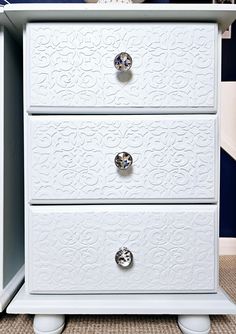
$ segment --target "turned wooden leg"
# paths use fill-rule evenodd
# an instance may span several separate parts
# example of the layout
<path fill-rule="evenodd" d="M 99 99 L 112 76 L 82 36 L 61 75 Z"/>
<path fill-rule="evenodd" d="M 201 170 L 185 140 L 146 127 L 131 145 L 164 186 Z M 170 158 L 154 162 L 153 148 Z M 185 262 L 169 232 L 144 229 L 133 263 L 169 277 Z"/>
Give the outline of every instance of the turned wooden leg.
<path fill-rule="evenodd" d="M 35 315 L 33 325 L 34 333 L 37 334 L 61 334 L 63 331 L 65 323 L 65 316 L 63 315 Z"/>
<path fill-rule="evenodd" d="M 178 316 L 178 324 L 183 334 L 208 334 L 210 331 L 210 319 L 208 315 L 182 315 Z"/>

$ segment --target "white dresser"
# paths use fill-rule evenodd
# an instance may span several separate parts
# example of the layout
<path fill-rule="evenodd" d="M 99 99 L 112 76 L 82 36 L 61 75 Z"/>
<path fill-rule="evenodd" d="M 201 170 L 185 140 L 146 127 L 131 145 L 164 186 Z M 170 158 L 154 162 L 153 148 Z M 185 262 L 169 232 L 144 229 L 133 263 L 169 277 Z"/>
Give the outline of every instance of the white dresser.
<path fill-rule="evenodd" d="M 224 28 L 235 15 L 235 9 L 231 5 L 225 13 L 222 6 L 172 6 L 140 5 L 109 7 L 98 5 L 54 6 L 50 7 L 39 6 L 23 7 L 7 7 L 9 17 L 16 18 L 17 11 L 21 19 L 16 24 L 26 23 L 24 31 L 24 118 L 25 140 L 25 184 L 26 272 L 25 284 L 8 309 L 10 313 L 34 313 L 34 333 L 61 333 L 64 325 L 64 314 L 179 314 L 179 325 L 183 333 L 210 333 L 209 314 L 221 314 L 236 313 L 236 307 L 218 287 L 219 142 L 219 105 L 218 86 L 220 79 L 221 55 L 221 33 L 218 23 Z"/>
<path fill-rule="evenodd" d="M 4 310 L 22 283 L 24 275 L 24 202 L 23 159 L 23 138 L 22 95 L 22 59 L 20 47 L 14 39 L 14 28 L 6 16 L 1 6 L 0 9 L 0 313 Z"/>

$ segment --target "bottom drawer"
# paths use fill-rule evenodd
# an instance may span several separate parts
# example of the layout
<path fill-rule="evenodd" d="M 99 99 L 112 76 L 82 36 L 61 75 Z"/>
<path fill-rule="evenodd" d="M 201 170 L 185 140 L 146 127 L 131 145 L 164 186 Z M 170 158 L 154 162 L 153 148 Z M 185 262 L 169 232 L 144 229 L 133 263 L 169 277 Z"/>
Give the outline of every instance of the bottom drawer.
<path fill-rule="evenodd" d="M 55 293 L 59 294 L 94 293 L 132 293 L 215 292 L 217 283 L 217 277 L 216 273 L 217 265 L 216 251 L 217 227 L 217 206 L 212 205 L 82 205 L 80 206 L 35 206 L 29 207 L 28 225 L 27 232 L 28 238 L 26 284 L 30 293 Z M 121 247 L 126 247 L 128 251 L 118 253 Z"/>

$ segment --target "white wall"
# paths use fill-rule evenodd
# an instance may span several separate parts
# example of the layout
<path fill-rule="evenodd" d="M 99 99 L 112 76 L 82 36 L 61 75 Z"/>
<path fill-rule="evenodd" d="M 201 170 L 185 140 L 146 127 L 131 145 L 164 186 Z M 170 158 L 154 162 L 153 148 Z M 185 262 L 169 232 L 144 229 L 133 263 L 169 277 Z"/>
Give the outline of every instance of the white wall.
<path fill-rule="evenodd" d="M 228 153 L 236 160 L 236 82 L 222 82 L 221 85 L 221 145 L 224 150 Z"/>
<path fill-rule="evenodd" d="M 236 238 L 220 238 L 219 243 L 219 254 L 222 255 L 236 255 Z"/>

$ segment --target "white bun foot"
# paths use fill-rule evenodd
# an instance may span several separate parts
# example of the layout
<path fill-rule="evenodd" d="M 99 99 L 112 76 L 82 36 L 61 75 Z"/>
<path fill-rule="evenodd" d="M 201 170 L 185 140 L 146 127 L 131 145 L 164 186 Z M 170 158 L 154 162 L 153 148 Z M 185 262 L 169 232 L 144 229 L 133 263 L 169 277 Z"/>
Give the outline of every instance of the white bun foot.
<path fill-rule="evenodd" d="M 33 324 L 34 332 L 36 334 L 61 334 L 64 328 L 65 322 L 65 316 L 63 315 L 35 315 Z"/>
<path fill-rule="evenodd" d="M 210 331 L 210 319 L 208 315 L 182 315 L 178 316 L 178 324 L 183 334 L 208 334 Z"/>

